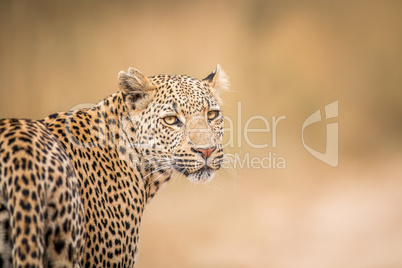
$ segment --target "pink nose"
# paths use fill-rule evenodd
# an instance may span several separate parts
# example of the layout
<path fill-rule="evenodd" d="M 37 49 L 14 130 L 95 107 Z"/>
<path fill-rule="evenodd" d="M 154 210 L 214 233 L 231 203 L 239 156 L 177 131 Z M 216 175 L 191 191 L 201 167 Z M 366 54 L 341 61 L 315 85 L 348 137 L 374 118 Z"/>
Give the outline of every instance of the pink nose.
<path fill-rule="evenodd" d="M 197 148 L 196 151 L 201 153 L 204 159 L 207 159 L 212 153 L 216 148 L 216 146 L 212 146 L 214 147 L 206 148 Z"/>

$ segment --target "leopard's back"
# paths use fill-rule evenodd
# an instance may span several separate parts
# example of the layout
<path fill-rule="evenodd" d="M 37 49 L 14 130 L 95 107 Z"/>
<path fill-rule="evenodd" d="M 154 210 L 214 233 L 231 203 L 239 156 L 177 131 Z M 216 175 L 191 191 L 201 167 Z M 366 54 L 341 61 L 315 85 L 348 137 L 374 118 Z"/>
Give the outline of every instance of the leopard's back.
<path fill-rule="evenodd" d="M 42 122 L 33 120 L 1 119 L 0 124 L 0 267 L 7 267 L 64 267 L 80 267 L 79 261 L 84 250 L 85 228 L 84 212 L 77 179 L 70 160 L 61 144 Z"/>

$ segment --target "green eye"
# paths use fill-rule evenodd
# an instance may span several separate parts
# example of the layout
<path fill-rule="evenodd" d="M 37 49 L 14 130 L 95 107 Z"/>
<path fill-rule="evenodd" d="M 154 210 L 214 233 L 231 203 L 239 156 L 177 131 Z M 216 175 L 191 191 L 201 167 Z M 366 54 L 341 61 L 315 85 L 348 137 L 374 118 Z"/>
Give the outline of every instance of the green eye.
<path fill-rule="evenodd" d="M 211 112 L 210 110 L 207 114 L 207 116 L 208 120 L 212 120 L 216 119 L 219 115 L 219 111 L 213 110 Z"/>
<path fill-rule="evenodd" d="M 166 124 L 171 125 L 177 124 L 179 121 L 177 117 L 175 116 L 167 116 L 163 118 L 163 120 Z"/>

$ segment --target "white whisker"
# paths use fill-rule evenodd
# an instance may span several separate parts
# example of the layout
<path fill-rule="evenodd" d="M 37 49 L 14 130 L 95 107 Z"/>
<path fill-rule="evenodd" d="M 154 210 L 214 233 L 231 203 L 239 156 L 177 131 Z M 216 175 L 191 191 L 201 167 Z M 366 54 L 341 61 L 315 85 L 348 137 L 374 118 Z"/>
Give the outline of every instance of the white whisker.
<path fill-rule="evenodd" d="M 164 166 L 159 167 L 156 169 L 152 171 L 144 177 L 143 176 L 143 180 L 144 180 L 149 176 L 153 174 L 162 170 L 170 168 L 172 166 L 169 164 L 165 164 L 167 165 L 162 165 Z"/>
<path fill-rule="evenodd" d="M 160 175 L 156 178 L 151 181 L 153 183 L 157 181 L 161 178 L 165 176 L 170 170 L 167 170 L 165 171 Z"/>

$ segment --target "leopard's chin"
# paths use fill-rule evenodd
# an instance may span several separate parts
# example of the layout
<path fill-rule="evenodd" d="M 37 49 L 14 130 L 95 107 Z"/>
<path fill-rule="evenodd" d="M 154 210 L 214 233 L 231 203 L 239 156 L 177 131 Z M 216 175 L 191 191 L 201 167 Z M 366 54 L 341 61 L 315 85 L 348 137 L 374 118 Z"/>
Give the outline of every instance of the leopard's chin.
<path fill-rule="evenodd" d="M 188 174 L 187 177 L 190 181 L 198 183 L 199 182 L 208 182 L 212 180 L 215 175 L 216 171 L 211 168 L 207 166 L 204 166 L 198 170 Z"/>

